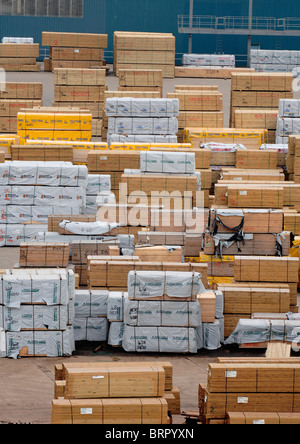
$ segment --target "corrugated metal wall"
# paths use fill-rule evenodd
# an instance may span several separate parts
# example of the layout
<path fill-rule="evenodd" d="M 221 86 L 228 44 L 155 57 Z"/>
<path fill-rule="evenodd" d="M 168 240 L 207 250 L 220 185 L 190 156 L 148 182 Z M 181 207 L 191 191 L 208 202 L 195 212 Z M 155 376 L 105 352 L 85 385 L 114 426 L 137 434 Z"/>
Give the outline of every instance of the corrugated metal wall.
<path fill-rule="evenodd" d="M 180 64 L 181 57 L 188 49 L 188 35 L 178 34 L 177 23 L 179 14 L 189 14 L 189 0 L 84 0 L 84 18 L 10 17 L 0 15 L 0 39 L 4 36 L 13 36 L 34 37 L 35 41 L 41 43 L 42 31 L 81 32 L 104 33 L 109 34 L 109 45 L 105 54 L 107 62 L 112 62 L 113 40 L 113 31 L 118 30 L 160 32 L 172 32 L 176 37 L 176 44 L 177 60 Z M 247 37 L 208 35 L 210 36 L 193 36 L 193 53 L 213 53 L 218 52 L 234 54 L 238 56 L 238 60 L 245 61 L 247 52 Z M 248 0 L 194 0 L 194 15 L 234 16 L 248 16 Z M 254 0 L 253 16 L 274 17 L 295 17 L 300 16 L 299 1 L 275 0 Z M 300 49 L 300 38 L 281 37 L 281 38 L 259 36 L 253 38 L 253 43 L 265 49 Z"/>

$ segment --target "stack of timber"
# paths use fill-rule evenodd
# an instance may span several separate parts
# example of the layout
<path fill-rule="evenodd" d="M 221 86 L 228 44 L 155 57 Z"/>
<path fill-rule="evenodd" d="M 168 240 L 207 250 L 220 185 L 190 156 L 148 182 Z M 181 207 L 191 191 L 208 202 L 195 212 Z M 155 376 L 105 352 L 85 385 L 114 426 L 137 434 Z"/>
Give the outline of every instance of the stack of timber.
<path fill-rule="evenodd" d="M 104 101 L 104 93 L 107 88 L 106 81 L 106 69 L 78 69 L 72 68 L 64 69 L 58 68 L 60 69 L 54 69 L 54 87 L 55 99 L 53 103 L 53 107 L 75 108 L 84 109 L 92 114 L 92 137 L 101 137 L 101 133 Z"/>
<path fill-rule="evenodd" d="M 103 52 L 108 43 L 108 36 L 104 34 L 72 33 L 48 32 L 42 32 L 42 46 L 49 47 L 50 49 L 50 58 L 44 60 L 45 66 L 45 71 L 52 71 L 56 68 L 101 68 L 106 65 Z"/>
<path fill-rule="evenodd" d="M 119 69 L 119 85 L 118 90 L 128 92 L 134 91 L 143 92 L 152 92 L 154 91 L 159 93 L 161 98 L 163 94 L 163 74 L 162 70 L 156 69 Z"/>
<path fill-rule="evenodd" d="M 207 382 L 199 385 L 199 415 L 201 424 L 229 424 L 231 415 L 245 418 L 248 414 L 250 418 L 270 419 L 271 415 L 277 419 L 283 415 L 288 423 L 299 422 L 297 403 L 299 395 L 298 379 L 299 367 L 299 360 L 295 361 L 290 359 L 267 359 L 257 360 L 249 358 L 243 362 L 225 361 L 209 364 Z M 244 419 L 241 423 L 245 424 Z"/>
<path fill-rule="evenodd" d="M 27 140 L 35 140 L 40 142 L 44 140 L 49 141 L 57 141 L 61 142 L 66 141 L 82 142 L 83 141 L 87 142 L 91 141 L 92 135 L 92 116 L 90 112 L 85 110 L 68 111 L 67 109 L 63 110 L 56 110 L 55 108 L 45 109 L 25 109 L 18 113 L 17 120 L 17 135 L 20 137 L 21 143 L 25 144 Z"/>
<path fill-rule="evenodd" d="M 24 108 L 32 108 L 35 106 L 42 106 L 43 100 L 43 87 L 42 83 L 20 83 L 6 82 L 4 90 L 0 90 L 0 133 L 15 134 L 17 133 L 17 116 L 19 111 Z M 10 150 L 7 154 L 7 158 L 9 159 Z"/>
<path fill-rule="evenodd" d="M 294 182 L 296 183 L 300 183 L 300 136 L 294 135 L 296 136 L 289 136 L 288 148 L 287 163 L 287 171 L 289 180 Z"/>
<path fill-rule="evenodd" d="M 40 48 L 39 44 L 28 44 L 24 43 L 20 44 L 16 43 L 0 43 L 0 67 L 7 72 L 40 72 L 40 64 L 37 63 L 37 59 L 39 58 L 40 54 Z"/>
<path fill-rule="evenodd" d="M 53 267 L 62 268 L 68 268 L 69 264 L 70 254 L 70 247 L 69 243 L 48 243 L 36 242 L 32 243 L 29 242 L 25 243 L 21 243 L 20 247 L 19 262 L 19 266 L 23 268 L 34 268 L 38 267 L 43 268 L 49 268 Z"/>
<path fill-rule="evenodd" d="M 293 98 L 293 75 L 290 73 L 237 73 L 232 75 L 231 94 L 230 124 L 231 128 L 264 129 L 268 131 L 268 143 L 276 143 L 276 138 L 277 119 L 279 112 L 279 99 L 286 99 Z"/>
<path fill-rule="evenodd" d="M 174 78 L 175 74 L 175 37 L 171 34 L 154 33 L 124 32 L 115 31 L 114 36 L 114 74 L 118 76 L 120 69 L 157 69 L 162 71 L 164 78 Z"/>
<path fill-rule="evenodd" d="M 198 128 L 203 127 L 224 128 L 223 98 L 223 94 L 219 92 L 218 87 L 210 86 L 199 86 L 199 89 L 175 89 L 174 93 L 168 93 L 166 97 L 174 99 L 175 98 L 179 100 L 179 107 L 178 126 L 179 130 L 178 135 L 178 141 L 183 143 L 183 133 L 185 128 Z"/>
<path fill-rule="evenodd" d="M 13 145 L 11 149 L 11 157 L 12 161 L 34 161 L 53 162 L 51 161 L 60 162 L 73 162 L 73 150 L 72 146 L 62 145 L 28 145 Z"/>
<path fill-rule="evenodd" d="M 54 357 L 71 356 L 75 349 L 73 330 L 73 310 L 75 286 L 75 276 L 72 270 L 63 268 L 19 268 L 21 269 L 5 270 L 0 277 L 2 292 L 0 302 L 0 326 L 2 337 L 0 349 L 1 356 L 16 359 L 22 357 Z"/>
<path fill-rule="evenodd" d="M 203 78 L 223 79 L 228 80 L 226 79 L 231 79 L 233 73 L 253 73 L 256 71 L 253 69 L 244 68 L 224 67 L 199 67 L 191 66 L 193 67 L 187 66 L 175 66 L 175 78 Z"/>
<path fill-rule="evenodd" d="M 173 369 L 171 364 L 167 362 L 155 363 L 151 361 L 139 362 L 133 363 L 129 362 L 115 363 L 64 363 L 55 366 L 55 379 L 54 398 L 52 402 L 52 424 L 166 424 L 172 423 L 172 415 L 180 415 L 180 391 L 173 384 Z"/>

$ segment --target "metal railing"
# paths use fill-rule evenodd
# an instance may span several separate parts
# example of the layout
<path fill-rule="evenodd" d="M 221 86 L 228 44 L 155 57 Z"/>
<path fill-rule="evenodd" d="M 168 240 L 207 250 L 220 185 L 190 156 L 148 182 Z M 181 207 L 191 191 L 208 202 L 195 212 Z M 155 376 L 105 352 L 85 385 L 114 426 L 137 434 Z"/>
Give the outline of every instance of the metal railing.
<path fill-rule="evenodd" d="M 250 27 L 254 30 L 279 31 L 296 31 L 300 30 L 300 18 L 293 18 L 255 17 L 252 18 L 252 23 L 248 16 L 232 16 L 224 17 L 195 15 L 192 18 L 188 15 L 178 15 L 178 29 L 184 29 L 191 28 L 196 29 L 227 30 L 248 30 Z"/>

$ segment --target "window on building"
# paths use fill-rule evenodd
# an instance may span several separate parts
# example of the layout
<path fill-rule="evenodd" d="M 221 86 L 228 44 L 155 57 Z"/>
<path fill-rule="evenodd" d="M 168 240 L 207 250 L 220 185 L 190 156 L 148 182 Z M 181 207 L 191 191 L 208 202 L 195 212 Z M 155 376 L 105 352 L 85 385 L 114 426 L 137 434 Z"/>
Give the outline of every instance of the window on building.
<path fill-rule="evenodd" d="M 83 0 L 0 0 L 0 15 L 34 16 L 65 17 L 83 17 Z"/>

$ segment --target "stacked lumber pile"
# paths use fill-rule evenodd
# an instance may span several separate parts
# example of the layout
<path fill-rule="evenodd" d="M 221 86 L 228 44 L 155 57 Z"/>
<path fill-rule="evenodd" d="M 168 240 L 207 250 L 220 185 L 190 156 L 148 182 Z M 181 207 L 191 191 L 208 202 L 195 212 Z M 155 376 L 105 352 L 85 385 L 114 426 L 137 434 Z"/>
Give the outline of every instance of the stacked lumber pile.
<path fill-rule="evenodd" d="M 172 34 L 154 33 L 124 32 L 115 31 L 114 36 L 114 74 L 118 76 L 120 69 L 157 69 L 162 71 L 164 78 L 174 78 L 175 74 L 175 38 Z"/>
<path fill-rule="evenodd" d="M 154 91 L 159 93 L 159 97 L 163 97 L 163 74 L 162 70 L 156 69 L 119 69 L 119 85 L 118 90 L 127 92 L 136 91 L 141 92 Z"/>
<path fill-rule="evenodd" d="M 75 284 L 75 276 L 72 270 L 51 268 L 52 269 L 32 268 L 5 270 L 0 277 L 2 291 L 0 302 L 0 328 L 4 335 L 1 345 L 1 355 L 9 358 L 30 357 L 48 357 L 71 356 L 75 349 L 73 333 L 73 311 Z"/>
<path fill-rule="evenodd" d="M 103 52 L 106 47 L 107 49 L 108 37 L 106 34 L 71 33 L 49 32 L 42 32 L 42 46 L 49 47 L 50 49 L 50 58 L 45 60 L 45 70 L 52 71 L 57 68 L 100 68 L 106 65 Z"/>
<path fill-rule="evenodd" d="M 7 72 L 40 72 L 40 64 L 37 63 L 37 59 L 39 58 L 40 54 L 40 48 L 39 44 L 15 43 L 0 43 L 0 67 Z"/>
<path fill-rule="evenodd" d="M 56 110 L 58 109 L 53 108 L 48 111 L 46 110 L 33 108 L 24 110 L 18 113 L 17 120 L 17 135 L 20 137 L 21 143 L 25 144 L 25 140 L 35 140 L 40 142 L 44 140 L 49 141 L 75 141 L 90 141 L 92 136 L 92 116 L 90 112 L 85 110 L 75 110 L 75 112 L 64 109 Z"/>
<path fill-rule="evenodd" d="M 288 153 L 286 163 L 288 176 L 289 180 L 296 182 L 294 183 L 299 183 L 300 181 L 300 159 L 299 161 L 300 155 L 300 136 L 294 135 L 290 136 L 289 135 L 288 144 Z"/>
<path fill-rule="evenodd" d="M 54 100 L 53 107 L 70 108 L 70 109 L 77 108 L 87 111 L 92 114 L 92 137 L 101 137 L 101 133 L 104 101 L 104 93 L 107 88 L 106 81 L 106 69 L 81 69 L 69 68 L 65 69 L 59 68 L 54 70 Z"/>
<path fill-rule="evenodd" d="M 232 73 L 253 73 L 256 71 L 253 69 L 244 68 L 224 67 L 208 67 L 202 66 L 204 67 L 192 66 L 175 66 L 175 78 L 183 78 L 216 79 L 226 79 L 224 80 L 231 79 Z"/>
<path fill-rule="evenodd" d="M 218 87 L 210 86 L 199 86 L 199 89 L 175 89 L 174 93 L 168 93 L 166 97 L 179 100 L 179 107 L 178 126 L 179 130 L 178 135 L 178 140 L 183 143 L 183 133 L 185 128 L 198 128 L 203 127 L 224 128 L 223 98 L 223 94 L 219 92 Z"/>
<path fill-rule="evenodd" d="M 293 75 L 290 73 L 252 73 L 248 74 L 242 73 L 237 73 L 232 75 L 231 97 L 230 125 L 232 128 L 251 129 L 266 129 L 268 132 L 268 143 L 276 143 L 276 138 L 277 119 L 279 112 L 279 99 L 288 99 L 293 98 Z"/>
<path fill-rule="evenodd" d="M 12 161 L 35 161 L 52 162 L 50 161 L 59 162 L 73 162 L 73 150 L 72 146 L 62 145 L 28 145 L 13 145 L 11 149 L 11 157 Z"/>
<path fill-rule="evenodd" d="M 92 141 L 88 142 L 78 141 L 80 142 L 70 141 L 62 141 L 32 140 L 26 140 L 25 146 L 33 147 L 37 145 L 41 147 L 43 151 L 46 151 L 49 147 L 53 147 L 53 151 L 55 154 L 55 150 L 62 148 L 65 149 L 71 149 L 73 154 L 73 165 L 83 165 L 87 166 L 88 160 L 88 152 L 93 151 L 108 150 L 108 145 L 104 142 L 96 142 Z M 68 108 L 67 112 L 72 113 L 80 112 L 83 110 L 77 109 L 72 109 Z M 58 108 L 53 108 L 56 112 L 60 113 L 60 112 L 64 113 L 64 108 Z M 19 145 L 19 140 L 15 141 L 15 145 Z M 0 149 L 1 147 L 1 138 L 0 136 Z M 37 111 L 37 109 L 34 110 Z"/>
<path fill-rule="evenodd" d="M 150 362 L 92 363 L 64 363 L 55 366 L 55 379 L 54 398 L 52 402 L 52 424 L 171 424 L 173 415 L 180 415 L 180 391 L 173 384 L 173 369 L 171 364 L 167 362 L 154 363 Z"/>
<path fill-rule="evenodd" d="M 68 268 L 69 264 L 70 252 L 70 248 L 69 243 L 46 243 L 34 242 L 32 243 L 28 242 L 24 243 L 23 241 L 20 246 L 19 262 L 19 266 L 23 268 L 34 268 L 38 267 L 43 268 L 50 268 L 54 267 L 61 268 Z"/>
<path fill-rule="evenodd" d="M 19 137 L 15 134 L 0 134 L 0 149 L 3 153 L 4 152 L 5 159 L 11 159 L 11 152 L 12 146 L 20 143 L 20 141 Z"/>
<path fill-rule="evenodd" d="M 278 423 L 278 418 L 283 417 L 287 423 L 291 421 L 299 424 L 299 417 L 296 406 L 299 394 L 298 381 L 299 362 L 291 358 L 283 359 L 254 359 L 248 358 L 244 361 L 234 360 L 224 360 L 209 364 L 208 371 L 207 383 L 199 385 L 199 415 L 201 424 L 226 424 L 235 423 L 245 424 L 245 418 L 254 423 L 265 424 L 264 420 L 272 422 L 271 418 Z M 262 420 L 255 423 L 255 418 Z"/>
<path fill-rule="evenodd" d="M 43 102 L 43 87 L 42 83 L 21 83 L 5 82 L 5 90 L 0 91 L 0 133 L 17 134 L 17 116 L 19 111 L 24 108 L 31 108 L 35 106 L 41 106 Z"/>

